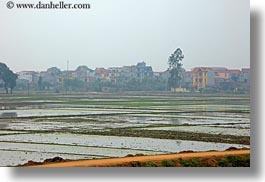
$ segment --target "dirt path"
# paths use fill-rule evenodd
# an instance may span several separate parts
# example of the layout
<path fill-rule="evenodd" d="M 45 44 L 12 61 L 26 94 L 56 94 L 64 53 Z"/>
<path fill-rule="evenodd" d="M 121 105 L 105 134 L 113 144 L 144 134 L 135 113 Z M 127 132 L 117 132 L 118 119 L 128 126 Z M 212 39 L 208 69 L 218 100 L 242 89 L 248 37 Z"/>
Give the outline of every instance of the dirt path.
<path fill-rule="evenodd" d="M 224 151 L 204 152 L 187 153 L 175 154 L 162 155 L 148 156 L 141 156 L 131 157 L 115 158 L 105 159 L 87 160 L 69 161 L 67 162 L 55 163 L 38 165 L 29 167 L 96 167 L 113 166 L 119 164 L 121 164 L 135 161 L 144 162 L 149 162 L 151 161 L 156 162 L 164 160 L 173 160 L 181 158 L 185 159 L 192 158 L 205 157 L 209 157 L 213 156 L 220 157 L 230 155 L 239 155 L 250 154 L 250 150 L 235 150 L 233 151 Z"/>

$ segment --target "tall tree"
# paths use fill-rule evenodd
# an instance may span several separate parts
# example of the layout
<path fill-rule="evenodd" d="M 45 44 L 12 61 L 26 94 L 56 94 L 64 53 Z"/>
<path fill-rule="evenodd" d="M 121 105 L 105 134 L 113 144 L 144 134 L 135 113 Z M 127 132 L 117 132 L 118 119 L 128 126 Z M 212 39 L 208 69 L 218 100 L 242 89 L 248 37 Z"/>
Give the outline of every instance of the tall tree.
<path fill-rule="evenodd" d="M 175 88 L 173 89 L 180 87 L 180 83 L 182 79 L 182 65 L 181 61 L 183 60 L 184 56 L 181 49 L 179 48 L 178 47 L 170 57 L 169 56 L 168 62 L 169 66 L 169 70 L 170 76 L 168 80 L 168 84 L 169 88 Z"/>
<path fill-rule="evenodd" d="M 10 87 L 10 92 L 12 95 L 13 90 L 16 85 L 17 76 L 13 71 L 8 68 L 6 64 L 2 63 L 0 63 L 0 80 L 4 81 L 3 82 L 3 84 L 7 94 L 9 93 L 9 89 Z"/>

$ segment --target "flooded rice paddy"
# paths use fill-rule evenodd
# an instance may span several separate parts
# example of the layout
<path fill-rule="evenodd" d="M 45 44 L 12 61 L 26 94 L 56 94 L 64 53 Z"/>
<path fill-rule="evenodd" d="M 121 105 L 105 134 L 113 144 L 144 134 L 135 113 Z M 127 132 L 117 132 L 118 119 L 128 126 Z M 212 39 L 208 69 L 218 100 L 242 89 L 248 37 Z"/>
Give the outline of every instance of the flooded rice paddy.
<path fill-rule="evenodd" d="M 115 94 L 90 93 L 86 94 L 75 94 L 67 95 L 59 94 L 26 96 L 22 95 L 1 95 L 0 100 L 0 166 L 14 166 L 25 163 L 31 160 L 40 161 L 58 156 L 67 159 L 87 159 L 98 158 L 121 157 L 131 154 L 139 154 L 150 155 L 181 152 L 190 150 L 194 151 L 225 150 L 230 147 L 249 148 L 250 130 L 250 104 L 249 95 L 199 94 L 141 93 L 127 93 Z M 180 139 L 173 139 L 172 134 L 184 136 Z M 149 133 L 158 132 L 158 136 L 154 136 Z M 132 134 L 140 131 L 138 136 Z M 217 140 L 224 138 L 228 140 Z M 200 137 L 196 139 L 195 135 Z M 244 139 L 243 143 L 240 138 Z"/>

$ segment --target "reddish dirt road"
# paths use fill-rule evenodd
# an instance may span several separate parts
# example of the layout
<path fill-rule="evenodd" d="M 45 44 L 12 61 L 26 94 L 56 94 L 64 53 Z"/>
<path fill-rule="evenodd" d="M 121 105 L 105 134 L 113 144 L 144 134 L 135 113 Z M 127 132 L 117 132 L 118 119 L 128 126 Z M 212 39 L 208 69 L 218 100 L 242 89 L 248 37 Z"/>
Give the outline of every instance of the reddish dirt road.
<path fill-rule="evenodd" d="M 113 166 L 126 163 L 138 161 L 136 162 L 158 162 L 164 160 L 175 160 L 180 158 L 187 159 L 192 158 L 211 157 L 215 156 L 216 157 L 221 157 L 231 155 L 243 155 L 250 154 L 250 150 L 235 150 L 233 151 L 223 151 L 203 152 L 186 153 L 172 154 L 164 155 L 144 156 L 129 157 L 117 158 L 104 159 L 88 160 L 83 160 L 73 161 L 54 163 L 31 166 L 29 167 L 100 167 Z"/>

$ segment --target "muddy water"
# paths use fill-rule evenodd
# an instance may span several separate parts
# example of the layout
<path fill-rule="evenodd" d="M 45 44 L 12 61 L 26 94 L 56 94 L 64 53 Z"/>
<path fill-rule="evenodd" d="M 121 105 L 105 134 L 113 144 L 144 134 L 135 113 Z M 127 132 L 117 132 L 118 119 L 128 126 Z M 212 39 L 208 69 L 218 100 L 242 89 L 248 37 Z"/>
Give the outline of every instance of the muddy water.
<path fill-rule="evenodd" d="M 8 135 L 0 136 L 0 160 L 0 165 L 3 166 L 13 165 L 13 166 L 24 163 L 28 160 L 42 161 L 46 158 L 58 156 L 69 159 L 83 159 L 109 157 L 121 157 L 130 154 L 140 154 L 150 155 L 168 153 L 173 153 L 190 150 L 197 151 L 220 150 L 224 150 L 230 147 L 247 148 L 250 146 L 243 145 L 229 144 L 205 142 L 159 139 L 141 138 L 106 136 L 87 135 L 69 134 L 54 133 L 52 134 L 34 134 Z"/>
<path fill-rule="evenodd" d="M 162 94 L 152 93 L 150 96 L 144 93 L 138 94 L 123 94 L 119 95 L 111 94 L 96 94 L 70 95 L 57 95 L 26 97 L 20 96 L 0 98 L 0 166 L 12 166 L 25 163 L 29 160 L 40 161 L 57 156 L 68 159 L 79 159 L 109 157 L 119 157 L 137 153 L 148 154 L 154 154 L 178 152 L 186 150 L 200 151 L 215 150 L 224 150 L 230 147 L 250 147 L 241 145 L 192 141 L 188 141 L 131 137 L 102 136 L 73 134 L 67 132 L 78 132 L 94 130 L 109 130 L 113 128 L 126 128 L 137 127 L 141 129 L 169 130 L 204 133 L 209 133 L 218 135 L 223 134 L 242 136 L 250 136 L 250 107 L 248 95 L 199 95 L 195 96 L 191 95 L 182 96 L 169 94 Z M 162 127 L 157 125 L 166 125 Z"/>
<path fill-rule="evenodd" d="M 101 110 L 89 109 L 71 108 L 66 108 L 62 109 L 58 108 L 53 108 L 55 109 L 41 109 L 19 110 L 9 110 L 8 112 L 2 111 L 0 111 L 0 117 L 4 115 L 5 116 L 7 116 L 9 112 L 10 113 L 15 113 L 12 115 L 10 114 L 10 117 L 30 117 L 35 116 L 33 117 L 40 116 L 63 116 L 74 115 L 78 116 L 79 115 L 98 114 L 109 114 L 120 113 L 120 114 L 124 113 L 128 113 L 131 111 L 121 110 Z"/>
<path fill-rule="evenodd" d="M 176 127 L 153 127 L 143 128 L 146 130 L 158 130 L 177 131 L 190 132 L 201 133 L 205 133 L 221 135 L 226 135 L 245 136 L 250 136 L 250 129 L 243 129 L 222 127 L 218 126 L 220 127 L 199 126 L 178 126 Z"/>
<path fill-rule="evenodd" d="M 59 157 L 66 159 L 76 160 L 81 159 L 88 159 L 99 158 L 101 157 L 97 157 L 85 155 L 74 155 L 55 153 L 38 152 L 24 151 L 20 151 L 16 150 L 14 151 L 4 150 L 0 150 L 0 165 L 1 167 L 6 166 L 15 166 L 24 164 L 31 160 L 37 162 L 42 162 L 46 159 L 50 158 Z"/>
<path fill-rule="evenodd" d="M 92 147 L 75 146 L 67 145 L 55 145 L 43 144 L 21 143 L 12 143 L 0 142 L 0 166 L 14 166 L 25 163 L 30 160 L 34 160 L 35 161 L 40 162 L 48 158 L 61 157 L 65 159 L 85 159 L 100 158 L 119 157 L 123 157 L 129 154 L 140 154 L 151 155 L 162 154 L 162 152 L 150 151 L 145 151 L 137 150 L 108 148 Z"/>
<path fill-rule="evenodd" d="M 224 150 L 232 146 L 239 147 L 246 147 L 248 146 L 230 144 L 203 142 L 173 140 L 161 139 L 140 138 L 134 137 L 127 137 L 105 136 L 92 135 L 70 134 L 53 133 L 51 134 L 23 134 L 18 136 L 16 135 L 10 135 L 0 136 L 0 141 L 6 141 L 34 143 L 57 144 L 74 145 L 83 146 L 98 147 L 121 148 L 143 150 L 149 150 L 161 152 L 178 152 L 184 150 L 204 151 L 211 150 Z"/>
<path fill-rule="evenodd" d="M 100 130 L 114 128 L 135 127 L 144 127 L 149 125 L 147 124 L 136 123 L 126 122 L 122 122 L 100 121 L 96 121 L 90 120 L 86 121 L 78 118 L 76 119 L 71 119 L 71 122 L 66 119 L 60 119 L 60 122 L 55 119 L 46 119 L 48 120 L 43 119 L 39 121 L 40 120 L 29 119 L 25 120 L 19 119 L 10 121 L 10 120 L 6 121 L 2 121 L 0 126 L 3 125 L 2 129 L 9 130 L 17 130 L 32 131 L 30 130 L 39 131 L 77 131 Z"/>

